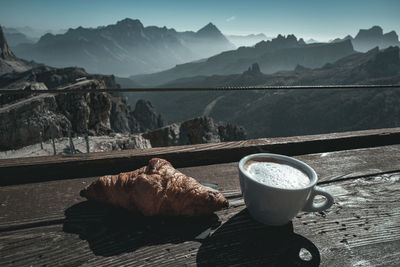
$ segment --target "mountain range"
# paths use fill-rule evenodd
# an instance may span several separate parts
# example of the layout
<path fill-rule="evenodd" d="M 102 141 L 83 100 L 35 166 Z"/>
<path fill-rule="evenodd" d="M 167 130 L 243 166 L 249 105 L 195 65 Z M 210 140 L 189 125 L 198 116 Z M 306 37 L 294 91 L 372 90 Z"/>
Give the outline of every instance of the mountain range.
<path fill-rule="evenodd" d="M 333 62 L 354 52 L 351 42 L 347 40 L 341 42 L 306 44 L 303 39 L 298 39 L 293 35 L 284 36 L 280 35 L 271 40 L 258 42 L 254 47 L 241 47 L 236 50 L 227 51 L 202 61 L 186 63 L 164 71 L 150 74 L 131 76 L 130 79 L 143 86 L 159 86 L 177 79 L 202 75 L 218 75 L 237 74 L 241 73 L 250 65 L 255 62 L 259 64 L 261 71 L 265 73 L 272 73 L 284 70 L 292 70 L 299 64 L 305 67 L 312 68 L 320 67 L 329 62 Z"/>
<path fill-rule="evenodd" d="M 314 69 L 308 68 L 298 64 L 293 71 L 282 71 L 272 74 L 266 74 L 262 73 L 258 63 L 255 63 L 241 74 L 202 76 L 188 77 L 175 80 L 159 86 L 165 88 L 193 88 L 249 86 L 276 85 L 338 85 L 342 84 L 346 85 L 353 84 L 400 84 L 400 68 L 399 47 L 396 46 L 381 50 L 376 47 L 365 53 L 357 52 L 342 58 L 333 63 L 327 63 L 323 67 Z"/>
<path fill-rule="evenodd" d="M 54 35 L 49 33 L 41 37 L 36 44 L 19 44 L 13 48 L 16 55 L 21 58 L 28 60 L 32 60 L 56 67 L 77 66 L 83 67 L 88 71 L 93 73 L 112 74 L 123 76 L 128 76 L 132 74 L 155 72 L 172 67 L 177 64 L 205 58 L 226 50 L 234 49 L 234 45 L 229 42 L 216 26 L 210 23 L 196 32 L 178 32 L 173 29 L 153 26 L 144 27 L 140 21 L 127 18 L 111 25 L 95 28 L 87 28 L 79 27 L 75 29 L 69 29 L 66 33 Z"/>
<path fill-rule="evenodd" d="M 242 72 L 257 59 L 262 72 L 270 74 L 277 71 L 294 69 L 297 64 L 310 68 L 318 68 L 328 62 L 332 62 L 348 54 L 353 50 L 365 52 L 377 46 L 382 49 L 394 45 L 399 45 L 398 37 L 395 31 L 384 33 L 381 27 L 375 26 L 369 29 L 361 29 L 354 38 L 349 35 L 342 39 L 338 38 L 329 43 L 320 43 L 309 39 L 306 44 L 302 39 L 298 39 L 293 35 L 284 36 L 280 35 L 270 40 L 263 34 L 251 34 L 246 36 L 230 35 L 224 36 L 214 24 L 210 23 L 196 32 L 192 31 L 179 32 L 171 28 L 152 26 L 145 27 L 140 21 L 128 18 L 111 25 L 94 28 L 82 28 L 71 29 L 61 34 L 46 33 L 36 43 L 32 43 L 33 35 L 37 36 L 37 31 L 28 27 L 22 28 L 6 28 L 5 34 L 13 43 L 13 51 L 20 58 L 27 60 L 32 60 L 56 67 L 79 66 L 92 73 L 111 74 L 123 77 L 131 77 L 137 86 L 157 86 L 181 78 L 202 75 L 215 75 L 238 74 Z M 234 42 L 237 46 L 246 45 L 251 47 L 239 47 L 236 51 Z"/>
<path fill-rule="evenodd" d="M 349 40 L 352 42 L 354 49 L 361 52 L 365 52 L 375 47 L 379 47 L 380 49 L 384 49 L 390 46 L 400 46 L 400 44 L 397 33 L 395 31 L 391 31 L 387 33 L 383 33 L 383 29 L 379 26 L 374 26 L 369 29 L 360 29 L 358 33 L 354 38 L 350 35 L 348 35 L 342 39 L 338 38 L 331 42 L 340 42 L 344 40 Z"/>
<path fill-rule="evenodd" d="M 24 128 L 33 116 L 29 134 L 37 137 L 37 127 L 46 127 L 48 137 L 50 124 L 59 125 L 59 135 L 65 136 L 67 127 L 71 127 L 79 134 L 89 130 L 95 135 L 116 131 L 126 131 L 132 133 L 132 129 L 137 129 L 138 121 L 146 122 L 134 115 L 129 106 L 134 106 L 139 98 L 149 100 L 168 123 L 175 123 L 201 116 L 211 116 L 217 123 L 222 120 L 245 127 L 250 138 L 308 134 L 400 126 L 400 94 L 397 89 L 340 90 L 230 91 L 173 92 L 129 94 L 127 99 L 101 94 L 88 95 L 83 98 L 45 96 L 41 99 L 33 97 L 28 101 L 0 96 L 1 103 L 18 109 L 11 119 L 7 116 L 9 107 L 4 107 L 2 115 L 9 125 L 19 122 L 19 127 L 3 126 L 20 129 L 7 135 L 16 143 L 20 142 L 14 136 L 24 135 Z M 205 59 L 179 65 L 166 71 L 147 75 L 134 76 L 134 81 L 126 78 L 117 80 L 126 87 L 134 82 L 134 87 L 154 85 L 162 87 L 213 87 L 263 85 L 386 84 L 400 84 L 400 59 L 398 45 L 384 49 L 374 48 L 364 53 L 354 51 L 352 42 L 359 37 L 327 43 L 308 44 L 292 35 L 285 36 L 279 35 L 274 39 L 257 43 L 254 47 L 243 47 L 218 54 Z M 91 88 L 118 87 L 113 76 L 91 75 L 81 68 L 58 69 L 19 59 L 9 48 L 2 32 L 0 32 L 0 71 L 9 73 L 0 76 L 0 87 L 12 89 L 25 89 L 29 90 L 65 87 L 70 83 Z M 42 42 L 55 46 L 65 39 L 64 49 L 74 48 L 65 36 L 76 34 L 75 42 L 84 44 L 84 48 L 94 48 L 87 45 L 97 38 L 102 41 L 109 35 L 130 46 L 133 39 L 145 40 L 136 47 L 149 44 L 144 36 L 128 38 L 129 33 L 145 33 L 148 38 L 152 29 L 156 41 L 160 32 L 175 32 L 171 35 L 180 37 L 169 39 L 164 35 L 163 40 L 179 40 L 180 45 L 194 43 L 192 50 L 201 51 L 200 41 L 209 38 L 225 43 L 226 39 L 212 23 L 197 32 L 177 32 L 171 29 L 141 26 L 141 22 L 128 19 L 102 28 L 90 29 L 78 28 L 61 35 L 45 35 L 35 46 Z M 73 57 L 87 49 L 75 53 L 58 54 L 50 50 L 49 56 L 56 55 L 62 58 Z M 179 129 L 179 125 L 160 131 L 168 136 Z M 41 117 L 41 110 L 48 110 L 54 117 Z M 153 126 L 160 127 L 159 119 L 152 115 Z M 78 84 L 76 80 L 85 77 L 89 80 Z M 152 51 L 158 47 L 155 41 L 151 47 Z M 25 117 L 20 117 L 19 111 L 24 111 Z M 92 123 L 86 119 L 94 115 Z M 127 27 L 119 32 L 121 24 Z M 5 139 L 4 146 L 11 143 Z M 26 144 L 33 140 L 27 137 Z M 87 40 L 81 36 L 89 36 Z"/>
<path fill-rule="evenodd" d="M 287 90 L 281 91 L 273 90 L 227 91 L 171 92 L 165 92 L 157 94 L 145 93 L 135 96 L 150 100 L 164 116 L 167 122 L 183 121 L 190 117 L 205 115 L 212 117 L 217 121 L 222 120 L 246 127 L 250 138 L 326 133 L 331 132 L 357 130 L 372 128 L 400 127 L 400 89 L 378 89 L 336 90 Z M 199 76 L 179 79 L 161 86 L 164 87 L 198 88 L 261 85 L 307 85 L 358 84 L 400 84 L 400 56 L 398 47 L 390 47 L 384 50 L 373 49 L 365 53 L 353 53 L 332 63 L 327 63 L 322 68 L 311 69 L 299 65 L 292 71 L 283 71 L 272 74 L 263 74 L 256 62 L 249 69 L 240 74 L 226 75 Z"/>
<path fill-rule="evenodd" d="M 194 118 L 183 123 L 164 126 L 162 117 L 156 113 L 151 103 L 144 100 L 138 100 L 132 109 L 126 102 L 126 98 L 117 93 L 87 92 L 80 93 L 68 92 L 57 94 L 48 93 L 36 94 L 34 90 L 42 90 L 55 89 L 59 90 L 119 88 L 113 75 L 88 74 L 84 69 L 75 67 L 61 68 L 56 68 L 32 62 L 27 62 L 16 57 L 9 47 L 5 36 L 0 25 L 0 93 L 0 151 L 6 150 L 0 157 L 10 157 L 10 152 L 13 157 L 40 155 L 46 155 L 50 151 L 43 150 L 43 143 L 50 144 L 49 138 L 54 138 L 53 146 L 57 153 L 74 153 L 75 149 L 67 144 L 66 135 L 90 135 L 90 143 L 91 151 L 104 151 L 125 149 L 148 148 L 171 144 L 178 145 L 236 140 L 240 140 L 246 137 L 246 129 L 227 123 L 214 123 L 211 118 Z M 15 90 L 25 90 L 28 94 L 2 94 L 2 89 Z M 73 140 L 80 142 L 79 137 Z"/>

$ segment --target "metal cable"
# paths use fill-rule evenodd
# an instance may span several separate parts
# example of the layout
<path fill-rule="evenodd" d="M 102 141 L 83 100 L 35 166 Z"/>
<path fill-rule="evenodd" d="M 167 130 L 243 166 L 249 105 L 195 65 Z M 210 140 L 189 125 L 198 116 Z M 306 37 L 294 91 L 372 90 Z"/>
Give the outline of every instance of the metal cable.
<path fill-rule="evenodd" d="M 75 88 L 61 89 L 39 90 L 28 90 L 18 89 L 14 90 L 10 89 L 0 89 L 0 94 L 41 94 L 54 93 L 58 94 L 67 93 L 77 93 L 100 92 L 104 92 L 113 93 L 117 92 L 121 93 L 126 92 L 181 92 L 204 91 L 235 91 L 258 90 L 290 90 L 294 89 L 299 90 L 316 89 L 320 90 L 341 89 L 365 89 L 388 88 L 400 88 L 400 84 L 396 85 L 312 85 L 308 86 L 304 85 L 294 86 L 251 86 L 229 87 L 211 87 L 189 88 L 118 88 L 89 89 Z"/>

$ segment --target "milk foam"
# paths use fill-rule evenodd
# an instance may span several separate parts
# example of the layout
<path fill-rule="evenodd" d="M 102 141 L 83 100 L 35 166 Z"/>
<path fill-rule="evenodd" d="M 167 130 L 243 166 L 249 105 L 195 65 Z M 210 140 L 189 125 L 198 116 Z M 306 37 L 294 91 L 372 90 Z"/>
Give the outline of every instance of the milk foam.
<path fill-rule="evenodd" d="M 285 189 L 294 189 L 303 188 L 309 184 L 310 180 L 306 174 L 300 170 L 294 167 L 288 165 L 270 162 L 257 162 L 255 161 L 248 165 L 247 171 L 251 176 L 255 180 L 266 185 L 277 187 Z"/>

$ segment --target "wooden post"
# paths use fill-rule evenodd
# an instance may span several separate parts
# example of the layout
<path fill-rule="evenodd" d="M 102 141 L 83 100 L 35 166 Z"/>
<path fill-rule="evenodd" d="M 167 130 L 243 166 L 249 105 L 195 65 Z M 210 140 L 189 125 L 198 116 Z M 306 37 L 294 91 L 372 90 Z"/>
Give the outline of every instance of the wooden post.
<path fill-rule="evenodd" d="M 85 138 L 86 144 L 87 153 L 90 153 L 89 139 L 88 134 L 85 134 Z"/>
<path fill-rule="evenodd" d="M 38 132 L 39 136 L 41 149 L 43 150 L 43 141 L 42 136 L 42 132 L 38 127 Z"/>
<path fill-rule="evenodd" d="M 71 129 L 68 129 L 69 142 L 70 150 L 71 154 L 75 154 L 75 150 L 72 138 Z"/>
<path fill-rule="evenodd" d="M 56 155 L 56 150 L 54 136 L 54 126 L 55 125 L 51 124 L 50 129 L 51 133 L 51 137 L 52 141 L 53 151 L 54 155 Z"/>

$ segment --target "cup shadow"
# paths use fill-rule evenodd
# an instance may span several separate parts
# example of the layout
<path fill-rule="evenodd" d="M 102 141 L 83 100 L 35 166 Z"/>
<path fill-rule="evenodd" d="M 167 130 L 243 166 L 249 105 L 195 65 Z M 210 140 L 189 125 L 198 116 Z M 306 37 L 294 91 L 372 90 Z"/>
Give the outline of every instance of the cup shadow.
<path fill-rule="evenodd" d="M 230 266 L 234 265 L 243 266 L 319 266 L 320 262 L 320 254 L 318 249 L 311 241 L 304 237 L 295 233 L 291 222 L 286 225 L 277 227 L 263 225 L 253 220 L 246 208 L 234 216 L 215 231 L 212 236 L 203 241 L 197 255 L 197 262 L 198 266 Z"/>
<path fill-rule="evenodd" d="M 112 256 L 134 251 L 141 247 L 169 243 L 175 244 L 191 240 L 196 240 L 199 235 L 207 234 L 209 230 L 217 228 L 221 223 L 217 215 L 213 214 L 209 216 L 193 218 L 161 217 L 146 217 L 136 213 L 129 212 L 89 201 L 85 201 L 74 205 L 65 210 L 65 220 L 63 227 L 63 232 L 78 234 L 82 240 L 87 240 L 90 248 L 95 255 L 108 256 Z"/>

